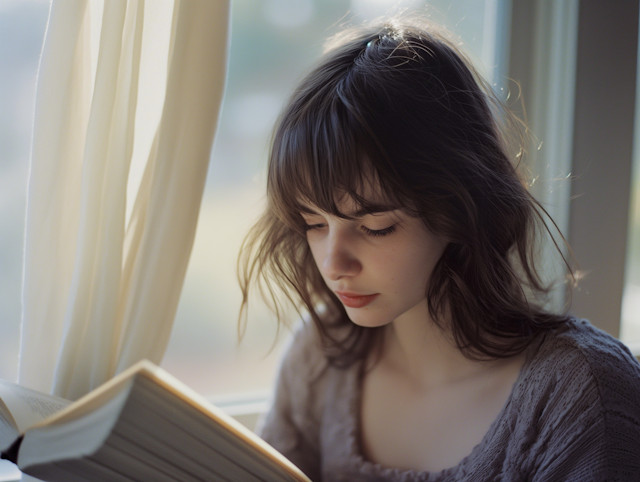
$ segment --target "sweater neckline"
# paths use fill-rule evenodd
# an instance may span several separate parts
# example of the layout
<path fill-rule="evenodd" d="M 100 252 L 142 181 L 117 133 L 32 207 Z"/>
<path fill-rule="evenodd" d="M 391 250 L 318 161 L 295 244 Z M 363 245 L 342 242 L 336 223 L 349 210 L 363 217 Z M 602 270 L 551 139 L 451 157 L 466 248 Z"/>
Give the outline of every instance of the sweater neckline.
<path fill-rule="evenodd" d="M 540 344 L 534 342 L 526 349 L 526 356 L 515 382 L 505 403 L 496 418 L 492 423 L 481 441 L 456 465 L 436 472 L 386 467 L 380 464 L 365 459 L 360 445 L 360 413 L 364 367 L 362 362 L 357 370 L 353 370 L 346 402 L 348 406 L 347 433 L 348 454 L 358 472 L 368 475 L 404 481 L 436 482 L 455 475 L 465 469 L 484 449 L 494 437 L 497 430 L 507 415 L 514 399 L 530 366 Z"/>

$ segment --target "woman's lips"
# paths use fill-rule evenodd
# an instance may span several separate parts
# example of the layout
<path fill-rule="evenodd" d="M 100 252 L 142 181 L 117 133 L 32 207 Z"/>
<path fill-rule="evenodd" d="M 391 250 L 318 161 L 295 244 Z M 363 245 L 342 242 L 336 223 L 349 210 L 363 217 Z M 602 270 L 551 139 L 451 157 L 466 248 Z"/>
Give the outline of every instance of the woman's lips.
<path fill-rule="evenodd" d="M 336 291 L 336 294 L 345 306 L 353 308 L 361 308 L 367 305 L 373 301 L 378 295 L 378 293 L 369 295 L 361 295 L 353 293 Z"/>

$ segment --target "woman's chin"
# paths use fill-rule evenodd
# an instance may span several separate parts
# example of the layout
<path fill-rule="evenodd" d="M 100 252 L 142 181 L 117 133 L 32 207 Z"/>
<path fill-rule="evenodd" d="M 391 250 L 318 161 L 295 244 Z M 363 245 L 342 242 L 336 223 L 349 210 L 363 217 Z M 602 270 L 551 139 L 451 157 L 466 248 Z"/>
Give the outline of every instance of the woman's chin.
<path fill-rule="evenodd" d="M 351 309 L 347 309 L 347 313 L 351 322 L 358 326 L 365 328 L 375 328 L 385 326 L 393 321 L 385 318 L 381 318 L 359 313 L 350 313 Z"/>

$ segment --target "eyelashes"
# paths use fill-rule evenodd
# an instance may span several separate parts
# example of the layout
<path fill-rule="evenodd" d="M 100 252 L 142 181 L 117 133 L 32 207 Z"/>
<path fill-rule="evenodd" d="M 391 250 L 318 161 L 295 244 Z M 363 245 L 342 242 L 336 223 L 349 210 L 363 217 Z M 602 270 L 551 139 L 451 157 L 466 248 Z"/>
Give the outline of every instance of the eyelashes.
<path fill-rule="evenodd" d="M 318 229 L 319 229 L 325 226 L 322 224 L 315 224 L 311 225 L 307 224 L 303 224 L 303 228 L 304 232 L 307 232 L 311 230 Z"/>
<path fill-rule="evenodd" d="M 361 225 L 361 229 L 367 236 L 383 236 L 391 234 L 396 231 L 397 228 L 395 224 L 386 228 L 378 230 L 374 230 Z M 304 231 L 306 232 L 323 228 L 327 225 L 320 223 L 322 224 L 304 224 L 303 227 Z"/>
<path fill-rule="evenodd" d="M 365 232 L 365 234 L 372 236 L 384 236 L 392 233 L 396 231 L 396 225 L 392 225 L 388 227 L 380 230 L 373 230 L 363 226 L 362 227 L 361 229 Z"/>

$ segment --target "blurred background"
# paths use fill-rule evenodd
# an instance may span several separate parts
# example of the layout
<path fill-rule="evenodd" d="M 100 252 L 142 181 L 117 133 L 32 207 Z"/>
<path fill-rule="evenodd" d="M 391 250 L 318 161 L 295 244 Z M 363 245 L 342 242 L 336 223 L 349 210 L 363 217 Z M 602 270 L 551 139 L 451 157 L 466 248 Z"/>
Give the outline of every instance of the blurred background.
<path fill-rule="evenodd" d="M 211 398 L 267 393 L 272 383 L 282 345 L 286 340 L 286 330 L 276 337 L 277 325 L 272 315 L 260 306 L 252 305 L 245 339 L 238 345 L 237 321 L 240 296 L 235 269 L 239 244 L 262 210 L 268 142 L 273 123 L 290 90 L 319 55 L 325 39 L 346 24 L 371 19 L 389 11 L 416 10 L 455 31 L 461 43 L 499 93 L 505 96 L 509 31 L 509 0 L 435 0 L 431 1 L 349 0 L 233 0 L 231 48 L 227 88 L 218 132 L 209 171 L 196 240 L 170 344 L 162 366 L 196 390 Z M 0 0 L 0 378 L 16 380 L 21 302 L 22 249 L 31 126 L 38 61 L 49 8 L 48 0 Z M 640 343 L 640 202 L 639 163 L 636 154 L 621 323 L 621 338 L 629 344 Z"/>
<path fill-rule="evenodd" d="M 489 25 L 495 25 L 498 3 L 474 0 L 433 2 L 367 0 L 234 0 L 232 4 L 232 34 L 227 89 L 207 182 L 195 244 L 177 315 L 171 342 L 163 363 L 165 368 L 202 394 L 213 397 L 229 394 L 265 392 L 272 384 L 280 348 L 286 339 L 286 330 L 276 339 L 277 324 L 270 312 L 257 303 L 252 305 L 245 339 L 238 345 L 237 324 L 240 297 L 235 268 L 239 246 L 245 234 L 262 210 L 265 181 L 264 177 L 269 137 L 275 118 L 291 89 L 322 51 L 324 40 L 347 24 L 373 18 L 391 10 L 416 9 L 455 30 L 478 65 L 485 63 L 492 67 L 484 72 L 492 78 L 501 66 L 496 57 L 495 37 L 485 31 L 486 16 L 492 17 Z M 38 61 L 49 8 L 48 0 L 0 0 L 0 314 L 0 378 L 14 380 L 17 374 L 22 246 L 31 126 Z"/>

